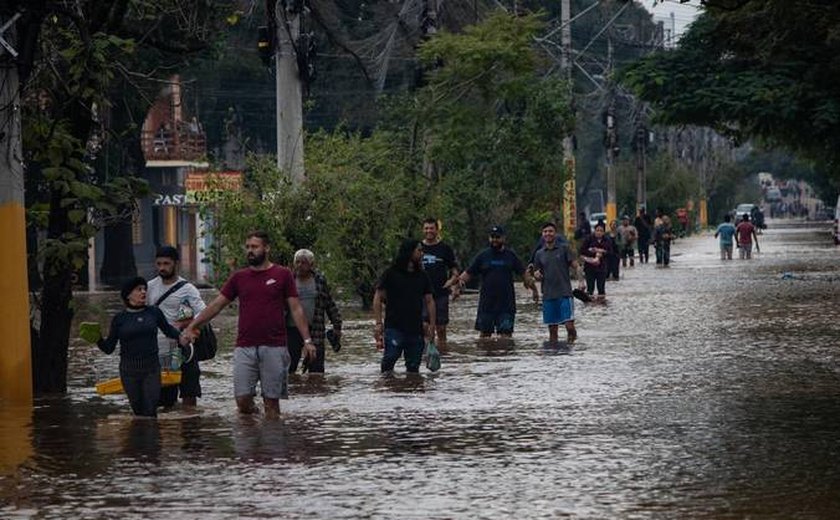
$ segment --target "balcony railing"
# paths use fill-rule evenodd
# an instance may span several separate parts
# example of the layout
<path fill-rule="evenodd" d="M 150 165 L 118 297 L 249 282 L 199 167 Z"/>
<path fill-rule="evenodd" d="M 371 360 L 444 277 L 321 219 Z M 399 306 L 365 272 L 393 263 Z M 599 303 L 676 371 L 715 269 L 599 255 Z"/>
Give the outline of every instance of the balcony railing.
<path fill-rule="evenodd" d="M 205 132 L 193 124 L 178 121 L 174 130 L 166 128 L 161 128 L 156 131 L 144 131 L 141 135 L 141 143 L 146 161 L 159 160 L 193 161 L 203 159 L 206 155 L 207 150 Z"/>

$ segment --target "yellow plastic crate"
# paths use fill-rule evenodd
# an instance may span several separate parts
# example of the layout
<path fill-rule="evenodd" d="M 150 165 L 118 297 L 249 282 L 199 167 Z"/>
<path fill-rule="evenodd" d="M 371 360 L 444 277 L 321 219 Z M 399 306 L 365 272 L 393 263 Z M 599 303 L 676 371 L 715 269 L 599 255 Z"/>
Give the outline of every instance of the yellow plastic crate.
<path fill-rule="evenodd" d="M 121 380 L 120 378 L 115 378 L 95 384 L 97 393 L 101 395 L 123 393 L 124 391 Z M 166 386 L 178 385 L 181 381 L 181 371 L 161 371 L 161 385 L 165 387 Z"/>

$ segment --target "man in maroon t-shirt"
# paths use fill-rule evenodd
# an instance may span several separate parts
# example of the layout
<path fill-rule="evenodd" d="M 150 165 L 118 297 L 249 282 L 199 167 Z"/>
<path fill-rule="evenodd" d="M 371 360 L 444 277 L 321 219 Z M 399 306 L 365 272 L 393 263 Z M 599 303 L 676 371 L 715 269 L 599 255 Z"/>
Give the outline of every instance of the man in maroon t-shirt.
<path fill-rule="evenodd" d="M 760 251 L 755 228 L 749 220 L 749 214 L 744 214 L 741 222 L 736 227 L 737 244 L 738 246 L 740 259 L 751 259 L 753 240 L 755 241 L 755 246 L 757 251 Z"/>
<path fill-rule="evenodd" d="M 304 312 L 299 302 L 293 275 L 288 269 L 271 263 L 268 258 L 270 248 L 268 234 L 259 230 L 249 234 L 245 243 L 249 267 L 234 272 L 226 282 L 218 295 L 183 332 L 188 338 L 195 339 L 199 328 L 218 314 L 224 308 L 238 297 L 240 305 L 236 346 L 234 353 L 234 388 L 237 405 L 240 413 L 253 413 L 257 410 L 253 401 L 259 380 L 267 415 L 279 414 L 279 399 L 285 396 L 290 358 L 287 346 L 284 309 L 287 304 L 297 328 L 304 340 L 303 355 L 305 359 L 315 359 L 316 349 L 312 342 Z"/>

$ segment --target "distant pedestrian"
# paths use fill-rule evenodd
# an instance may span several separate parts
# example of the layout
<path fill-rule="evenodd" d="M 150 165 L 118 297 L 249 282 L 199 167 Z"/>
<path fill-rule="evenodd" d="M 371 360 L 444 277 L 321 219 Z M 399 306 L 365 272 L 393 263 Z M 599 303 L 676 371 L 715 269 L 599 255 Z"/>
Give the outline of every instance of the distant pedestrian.
<path fill-rule="evenodd" d="M 326 327 L 326 317 L 331 321 L 334 341 L 340 341 L 342 333 L 342 317 L 325 276 L 315 269 L 316 264 L 314 252 L 307 249 L 301 249 L 295 252 L 293 259 L 293 271 L 299 300 L 305 315 L 312 341 L 316 350 L 316 356 L 305 364 L 305 368 L 309 373 L 320 374 L 325 373 Z M 304 337 L 296 326 L 292 313 L 287 313 L 286 321 L 290 359 L 289 374 L 296 372 L 302 356 L 304 344 Z"/>
<path fill-rule="evenodd" d="M 657 267 L 670 267 L 670 255 L 671 243 L 673 239 L 673 232 L 670 217 L 664 214 L 663 209 L 657 209 L 657 216 L 654 222 L 654 235 L 653 235 Z"/>
<path fill-rule="evenodd" d="M 436 310 L 436 335 L 438 348 L 445 349 L 447 342 L 447 326 L 449 322 L 449 306 L 450 292 L 456 299 L 460 290 L 460 285 L 455 283 L 446 286 L 448 281 L 456 279 L 459 273 L 458 264 L 455 253 L 451 246 L 441 240 L 438 221 L 431 217 L 423 220 L 423 238 L 422 242 L 423 256 L 423 267 L 432 284 Z M 424 320 L 428 322 L 428 315 L 424 312 Z"/>
<path fill-rule="evenodd" d="M 128 397 L 133 413 L 138 416 L 156 417 L 156 411 L 161 391 L 161 367 L 158 355 L 157 330 L 161 331 L 169 338 L 178 339 L 181 333 L 168 322 L 159 308 L 147 305 L 147 281 L 141 277 L 135 277 L 124 284 L 120 292 L 121 299 L 125 302 L 125 309 L 113 317 L 107 338 L 100 338 L 97 342 L 98 347 L 106 354 L 113 353 L 118 342 L 120 346 L 120 357 L 119 372 L 123 388 Z M 185 343 L 186 339 L 182 338 L 180 342 Z"/>
<path fill-rule="evenodd" d="M 501 337 L 511 337 L 514 328 L 516 309 L 514 282 L 514 275 L 523 275 L 523 283 L 528 288 L 533 287 L 533 281 L 518 256 L 505 245 L 505 232 L 501 226 L 493 226 L 489 232 L 489 247 L 475 256 L 467 270 L 460 274 L 459 281 L 462 285 L 478 275 L 482 279 L 475 328 L 480 334 L 480 338 L 490 338 L 494 332 Z"/>
<path fill-rule="evenodd" d="M 618 228 L 618 232 L 620 236 L 620 255 L 623 267 L 627 267 L 629 259 L 629 267 L 634 267 L 635 257 L 635 248 L 638 237 L 638 233 L 636 227 L 630 223 L 630 217 L 623 214 L 621 224 Z"/>
<path fill-rule="evenodd" d="M 736 232 L 736 228 L 731 222 L 731 216 L 727 213 L 724 217 L 724 222 L 719 225 L 714 235 L 715 238 L 719 238 L 721 260 L 732 260 L 733 248 L 733 238 Z"/>
<path fill-rule="evenodd" d="M 620 255 L 619 251 L 622 238 L 618 231 L 618 224 L 616 220 L 611 220 L 609 226 L 609 228 L 606 234 L 610 247 L 606 256 L 607 260 L 607 280 L 618 281 L 620 280 Z"/>
<path fill-rule="evenodd" d="M 649 259 L 649 244 L 652 237 L 653 227 L 653 222 L 649 214 L 647 214 L 646 209 L 643 207 L 639 209 L 638 214 L 634 222 L 634 226 L 637 230 L 638 236 L 638 244 L 640 264 L 643 263 L 647 264 Z"/>
<path fill-rule="evenodd" d="M 383 351 L 381 363 L 381 373 L 390 373 L 400 357 L 404 357 L 406 373 L 418 373 L 425 345 L 424 336 L 424 329 L 429 340 L 434 340 L 436 328 L 436 311 L 432 283 L 422 267 L 423 250 L 420 241 L 409 239 L 402 243 L 392 263 L 380 277 L 374 294 L 373 307 L 375 324 L 374 335 L 377 349 Z M 424 305 L 428 316 L 428 326 L 424 328 L 423 315 Z"/>
<path fill-rule="evenodd" d="M 270 416 L 279 416 L 279 398 L 284 397 L 287 388 L 290 359 L 285 314 L 287 305 L 298 330 L 303 338 L 303 357 L 311 361 L 315 360 L 317 353 L 310 335 L 306 317 L 299 301 L 293 275 L 289 269 L 272 263 L 269 258 L 271 249 L 269 235 L 263 231 L 255 231 L 248 234 L 245 244 L 248 267 L 235 271 L 224 284 L 219 294 L 195 320 L 184 331 L 189 338 L 197 336 L 197 330 L 212 319 L 234 300 L 239 299 L 238 333 L 233 356 L 233 378 L 235 397 L 239 413 L 250 414 L 258 411 L 254 403 L 257 382 L 260 383 L 266 414 Z"/>
<path fill-rule="evenodd" d="M 590 236 L 592 232 L 592 228 L 588 219 L 585 212 L 581 211 L 578 215 L 578 220 L 574 235 L 574 239 L 580 240 L 584 239 Z"/>
<path fill-rule="evenodd" d="M 605 236 L 604 224 L 596 224 L 593 234 L 581 244 L 579 254 L 583 262 L 586 281 L 586 289 L 588 294 L 592 296 L 597 288 L 599 300 L 603 300 L 606 296 L 605 291 L 605 284 L 607 272 L 607 255 L 611 246 Z"/>
<path fill-rule="evenodd" d="M 574 312 L 574 301 L 571 284 L 570 269 L 573 269 L 581 284 L 583 283 L 580 268 L 573 254 L 565 243 L 559 243 L 556 239 L 556 225 L 552 222 L 546 222 L 542 228 L 542 234 L 544 241 L 544 246 L 534 254 L 534 268 L 535 278 L 541 282 L 543 321 L 549 328 L 549 344 L 556 344 L 558 340 L 558 325 L 564 325 L 567 332 L 567 340 L 569 344 L 573 343 L 577 337 Z"/>
<path fill-rule="evenodd" d="M 752 255 L 753 241 L 754 239 L 756 251 L 760 251 L 756 231 L 754 226 L 750 221 L 748 214 L 744 214 L 741 221 L 736 227 L 736 232 L 740 259 L 751 259 Z"/>

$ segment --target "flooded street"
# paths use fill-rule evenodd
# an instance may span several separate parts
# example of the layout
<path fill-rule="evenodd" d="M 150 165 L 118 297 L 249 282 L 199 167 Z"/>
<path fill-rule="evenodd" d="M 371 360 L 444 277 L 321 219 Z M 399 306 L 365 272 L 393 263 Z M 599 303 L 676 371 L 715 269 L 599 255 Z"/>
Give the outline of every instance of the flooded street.
<path fill-rule="evenodd" d="M 547 334 L 538 309 L 521 288 L 514 341 L 478 344 L 473 327 L 477 295 L 467 295 L 454 304 L 449 349 L 440 372 L 406 379 L 400 364 L 396 378 L 380 378 L 370 316 L 349 311 L 341 353 L 327 352 L 327 378 L 297 377 L 280 420 L 237 416 L 234 406 L 229 340 L 214 360 L 202 364 L 204 393 L 198 418 L 166 413 L 157 421 L 129 419 L 126 396 L 97 396 L 92 383 L 115 373 L 117 360 L 78 340 L 71 348 L 71 386 L 66 398 L 38 400 L 30 424 L 5 417 L 0 424 L 0 439 L 28 438 L 28 442 L 2 442 L 0 450 L 19 453 L 23 462 L 0 472 L 0 517 L 5 518 L 457 518 L 835 518 L 840 510 L 840 275 L 837 250 L 824 226 L 797 222 L 771 222 L 752 261 L 720 262 L 717 241 L 708 234 L 675 242 L 671 269 L 656 269 L 652 263 L 622 271 L 622 281 L 607 284 L 607 305 L 577 305 L 579 343 L 569 356 L 542 348 Z M 116 308 L 116 295 L 85 303 L 85 313 Z M 217 323 L 228 340 L 236 324 L 230 314 Z"/>

